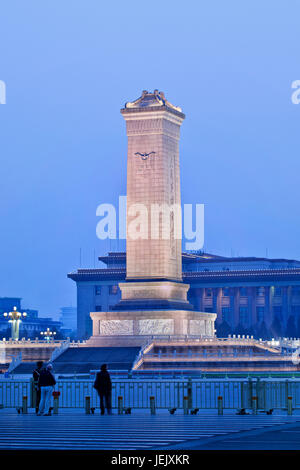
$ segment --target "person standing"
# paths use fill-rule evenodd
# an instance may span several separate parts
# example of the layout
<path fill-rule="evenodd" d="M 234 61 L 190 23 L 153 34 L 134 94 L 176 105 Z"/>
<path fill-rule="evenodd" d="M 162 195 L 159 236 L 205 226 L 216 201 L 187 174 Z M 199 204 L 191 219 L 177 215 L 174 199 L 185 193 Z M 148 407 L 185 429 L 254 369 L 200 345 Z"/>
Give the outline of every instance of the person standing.
<path fill-rule="evenodd" d="M 39 407 L 38 415 L 50 416 L 49 411 L 46 414 L 45 410 L 49 410 L 49 408 L 51 398 L 54 386 L 56 382 L 55 378 L 52 372 L 53 368 L 52 364 L 48 364 L 45 369 L 41 370 L 38 383 L 41 390 L 41 397 Z"/>
<path fill-rule="evenodd" d="M 111 409 L 111 401 L 112 385 L 110 375 L 107 370 L 107 364 L 102 364 L 100 372 L 97 373 L 96 379 L 94 383 L 94 387 L 97 391 L 100 398 L 100 403 L 101 415 L 105 415 L 105 408 L 107 409 L 107 413 L 110 415 L 112 414 Z"/>
<path fill-rule="evenodd" d="M 35 391 L 35 395 L 36 399 L 35 404 L 36 412 L 37 414 L 39 410 L 39 406 L 41 395 L 41 391 L 39 385 L 39 381 L 40 373 L 42 369 L 43 365 L 43 361 L 38 361 L 36 364 L 37 367 L 36 368 L 33 372 L 33 384 Z"/>

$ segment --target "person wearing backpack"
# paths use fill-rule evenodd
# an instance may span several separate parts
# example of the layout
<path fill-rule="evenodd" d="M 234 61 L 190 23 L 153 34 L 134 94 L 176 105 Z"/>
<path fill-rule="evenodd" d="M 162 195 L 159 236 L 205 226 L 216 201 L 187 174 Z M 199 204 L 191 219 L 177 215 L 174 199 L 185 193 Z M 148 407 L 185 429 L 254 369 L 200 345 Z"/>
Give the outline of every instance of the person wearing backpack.
<path fill-rule="evenodd" d="M 52 415 L 48 411 L 46 414 L 45 410 L 49 410 L 49 407 L 53 390 L 56 383 L 55 377 L 52 372 L 53 369 L 52 364 L 48 364 L 45 369 L 42 369 L 40 373 L 38 385 L 39 385 L 41 392 L 41 396 L 39 408 L 37 415 L 42 416 L 40 415 L 48 416 Z"/>

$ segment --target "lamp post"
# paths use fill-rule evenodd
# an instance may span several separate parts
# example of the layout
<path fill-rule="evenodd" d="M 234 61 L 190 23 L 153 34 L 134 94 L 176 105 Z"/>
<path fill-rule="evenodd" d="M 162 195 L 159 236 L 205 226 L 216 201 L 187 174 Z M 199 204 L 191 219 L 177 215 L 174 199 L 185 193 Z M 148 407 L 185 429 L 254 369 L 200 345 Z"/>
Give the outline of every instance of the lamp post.
<path fill-rule="evenodd" d="M 40 333 L 48 343 L 49 343 L 51 339 L 54 340 L 54 335 L 55 337 L 56 333 L 55 331 L 51 331 L 48 327 L 46 331 L 44 331 L 40 332 Z"/>
<path fill-rule="evenodd" d="M 8 313 L 3 313 L 4 317 L 8 317 L 8 322 L 11 323 L 11 329 L 12 339 L 17 341 L 19 338 L 19 325 L 22 320 L 21 321 L 22 316 L 25 317 L 27 316 L 27 313 L 25 312 L 22 313 L 17 311 L 17 307 L 13 307 L 13 311 Z"/>

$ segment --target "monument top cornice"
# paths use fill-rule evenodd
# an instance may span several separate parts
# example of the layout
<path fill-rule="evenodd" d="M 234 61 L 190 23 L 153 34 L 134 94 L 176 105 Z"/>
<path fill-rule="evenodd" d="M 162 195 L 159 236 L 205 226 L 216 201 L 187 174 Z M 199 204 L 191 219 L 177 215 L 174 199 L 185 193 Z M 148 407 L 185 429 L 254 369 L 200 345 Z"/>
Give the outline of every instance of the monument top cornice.
<path fill-rule="evenodd" d="M 168 101 L 165 97 L 164 93 L 156 89 L 154 92 L 149 92 L 146 90 L 143 91 L 141 97 L 132 102 L 127 102 L 121 110 L 122 115 L 123 114 L 141 112 L 155 112 L 164 110 L 174 114 L 184 120 L 185 116 L 180 107 L 175 106 Z"/>

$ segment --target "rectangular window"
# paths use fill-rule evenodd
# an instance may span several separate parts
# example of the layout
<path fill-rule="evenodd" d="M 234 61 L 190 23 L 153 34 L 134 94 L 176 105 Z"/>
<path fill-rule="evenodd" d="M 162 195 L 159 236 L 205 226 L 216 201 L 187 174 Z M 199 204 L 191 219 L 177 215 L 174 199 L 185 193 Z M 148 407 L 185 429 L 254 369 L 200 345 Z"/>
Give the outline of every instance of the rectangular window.
<path fill-rule="evenodd" d="M 256 290 L 256 295 L 259 296 L 264 296 L 265 292 L 265 288 L 263 287 L 257 287 Z"/>
<path fill-rule="evenodd" d="M 223 321 L 225 321 L 229 324 L 231 324 L 231 311 L 230 307 L 222 307 L 222 315 Z"/>
<path fill-rule="evenodd" d="M 257 322 L 261 322 L 264 321 L 264 307 L 262 306 L 257 306 L 256 308 Z"/>
<path fill-rule="evenodd" d="M 291 308 L 291 312 L 293 316 L 299 316 L 300 314 L 300 305 L 293 305 Z"/>
<path fill-rule="evenodd" d="M 213 309 L 209 307 L 206 307 L 204 311 L 208 313 L 213 313 Z"/>
<path fill-rule="evenodd" d="M 110 285 L 109 288 L 109 294 L 112 295 L 116 295 L 118 292 L 118 285 Z"/>
<path fill-rule="evenodd" d="M 246 297 L 247 295 L 247 287 L 240 287 L 239 292 L 240 290 L 240 296 L 242 297 Z"/>
<path fill-rule="evenodd" d="M 208 288 L 206 288 L 205 291 L 205 296 L 208 297 L 212 297 L 212 289 Z"/>
<path fill-rule="evenodd" d="M 98 305 L 95 306 L 95 311 L 98 312 L 102 311 L 102 306 Z"/>
<path fill-rule="evenodd" d="M 282 307 L 280 306 L 273 306 L 273 313 L 274 317 L 276 316 L 280 319 L 282 319 Z"/>
<path fill-rule="evenodd" d="M 300 286 L 292 286 L 292 295 L 296 296 L 300 296 Z"/>
<path fill-rule="evenodd" d="M 274 296 L 277 296 L 278 297 L 282 295 L 282 291 L 281 287 L 275 287 L 274 292 Z"/>
<path fill-rule="evenodd" d="M 228 288 L 223 288 L 222 291 L 223 296 L 229 296 L 230 294 L 230 289 Z"/>
<path fill-rule="evenodd" d="M 97 286 L 96 284 L 95 289 L 95 295 L 101 295 L 101 286 Z"/>
<path fill-rule="evenodd" d="M 249 320 L 248 309 L 248 307 L 240 307 L 239 310 L 239 320 L 241 324 L 247 324 Z"/>

